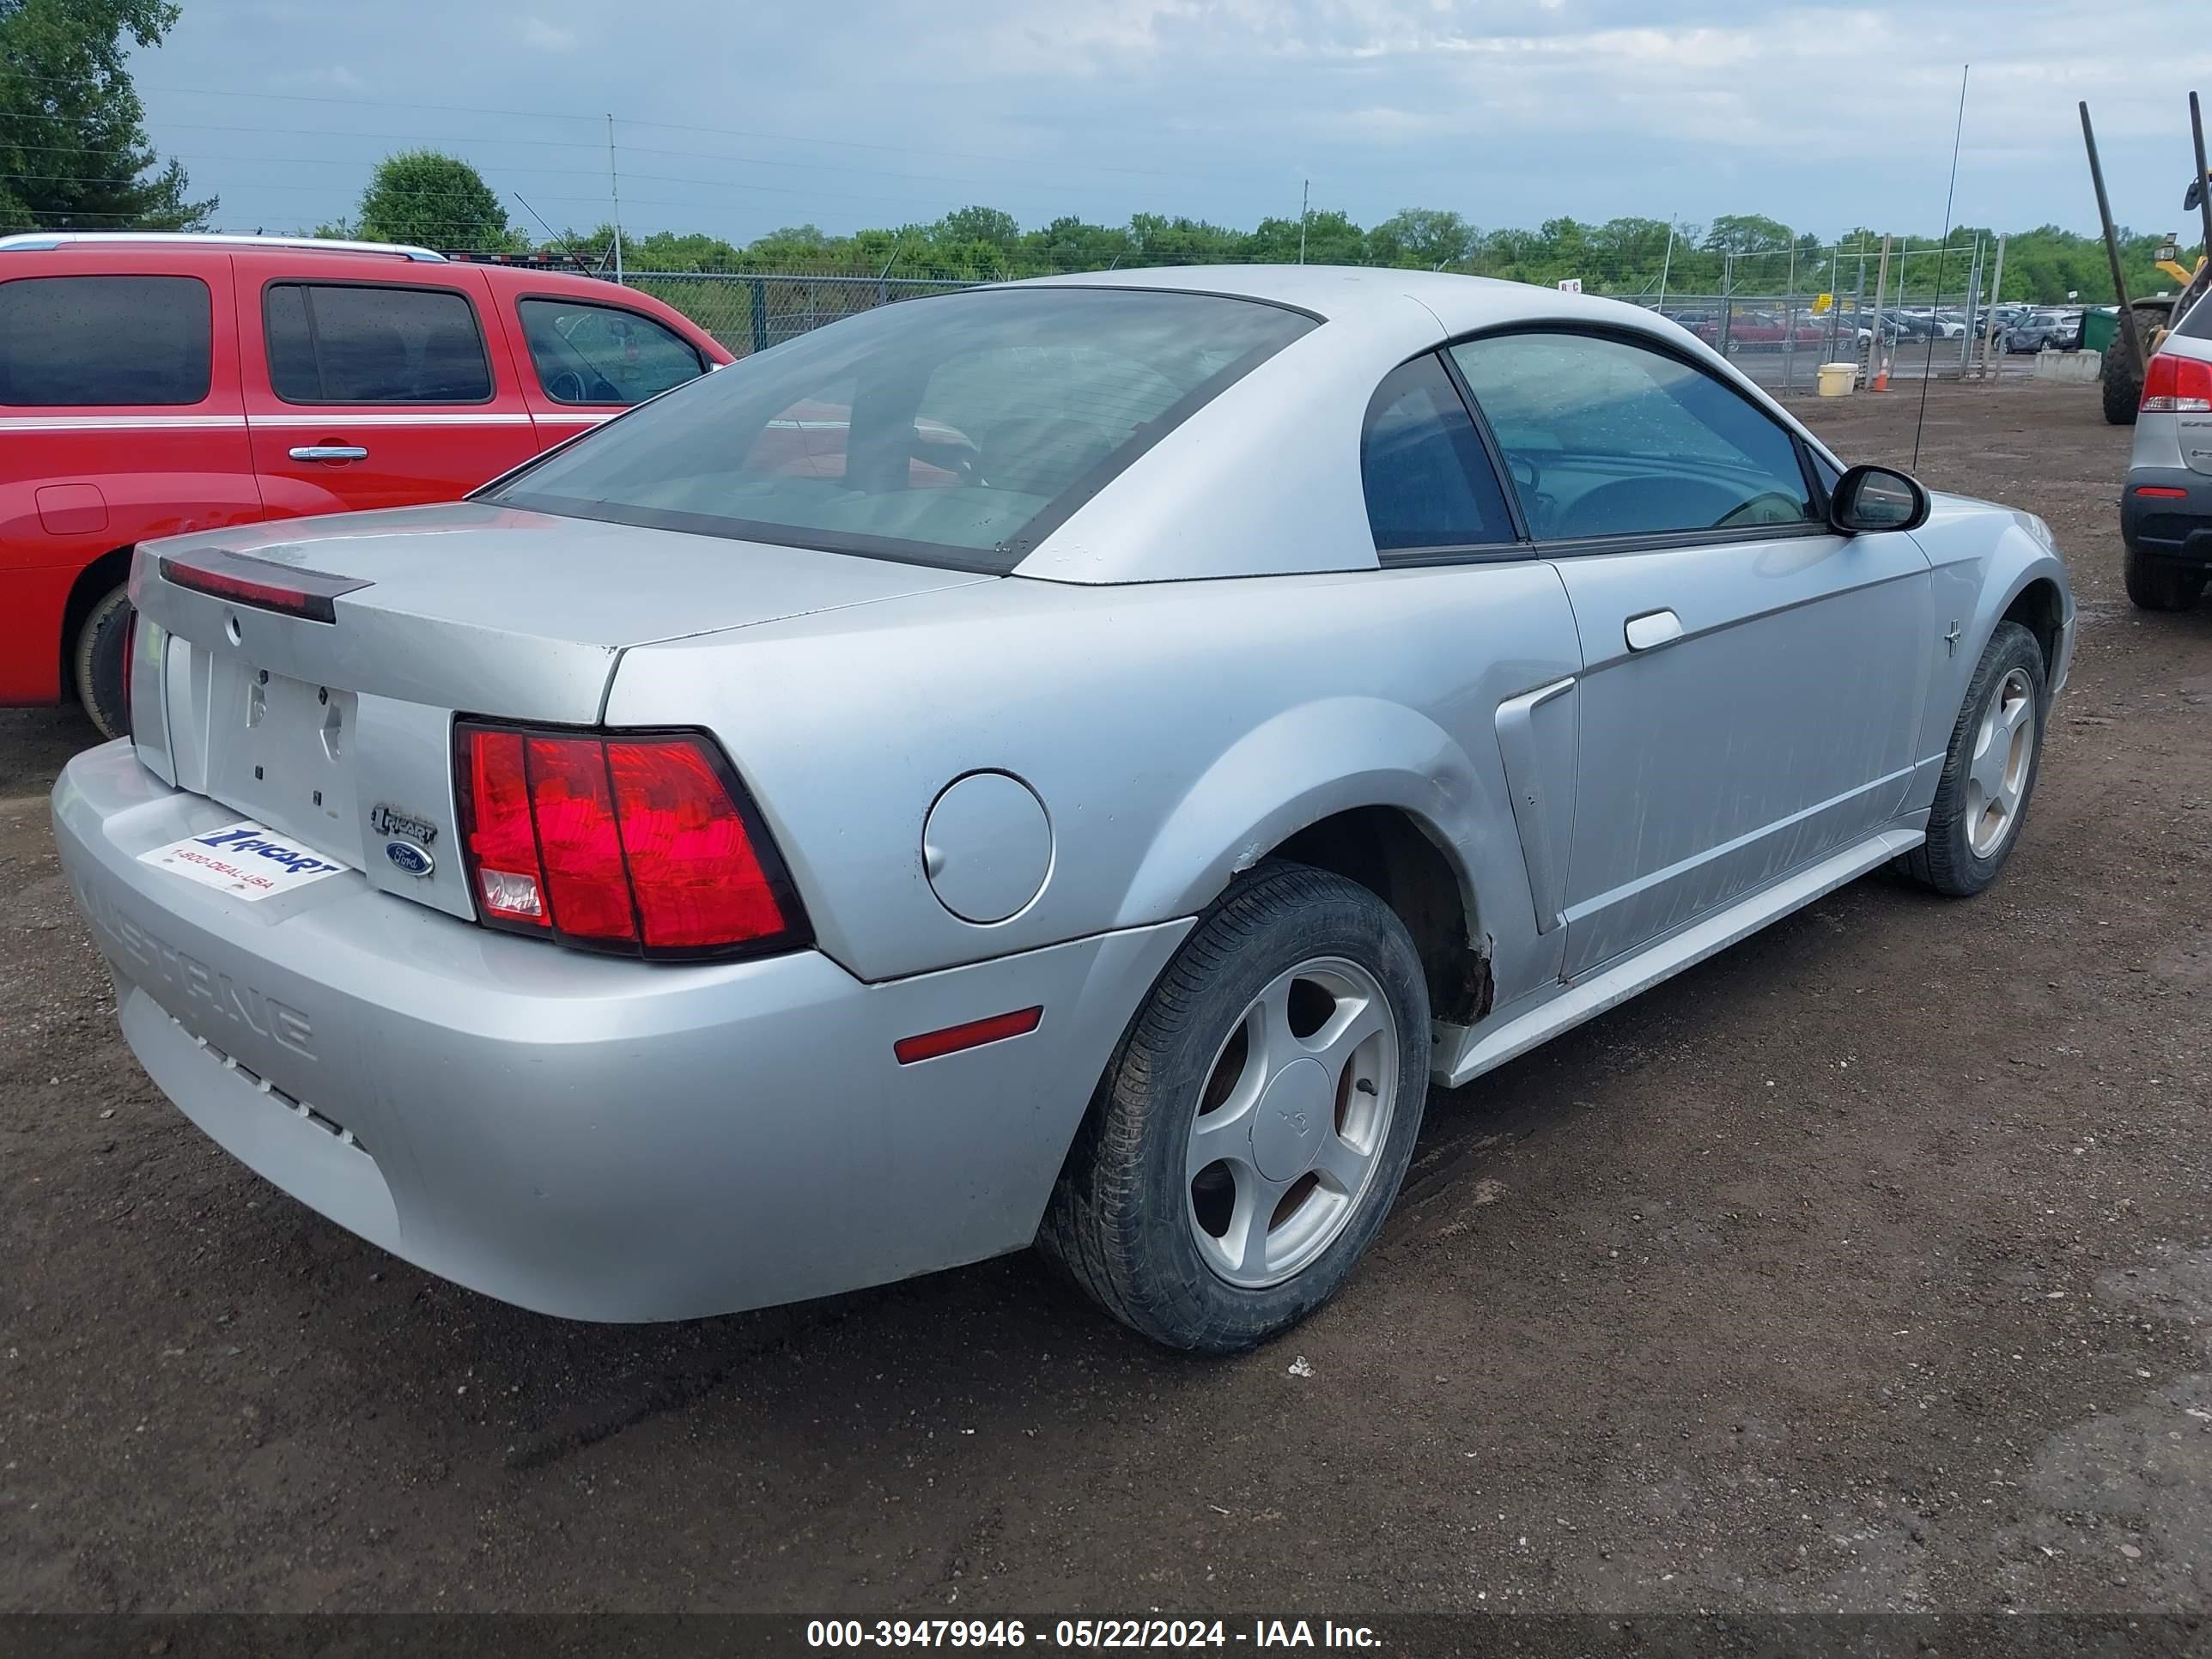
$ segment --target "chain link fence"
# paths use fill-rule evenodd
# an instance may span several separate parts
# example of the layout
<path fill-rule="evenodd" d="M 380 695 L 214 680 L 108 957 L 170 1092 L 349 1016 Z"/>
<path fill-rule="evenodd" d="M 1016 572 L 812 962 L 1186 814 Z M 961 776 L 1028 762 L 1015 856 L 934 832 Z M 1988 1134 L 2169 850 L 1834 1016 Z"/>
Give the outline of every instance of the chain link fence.
<path fill-rule="evenodd" d="M 1996 287 L 2001 252 L 1979 240 L 1946 247 L 1845 243 L 1725 257 L 1720 289 L 1689 293 L 1671 287 L 1668 264 L 1647 273 L 1614 273 L 1589 289 L 1657 312 L 1684 325 L 1767 389 L 1785 395 L 1814 392 L 1822 364 L 1852 363 L 1863 380 L 1886 370 L 1894 377 L 1954 379 L 2027 372 L 2033 360 L 2012 358 L 1988 298 Z M 830 322 L 896 301 L 975 286 L 974 280 L 950 274 L 894 276 L 799 271 L 632 270 L 624 271 L 623 283 L 661 299 L 697 322 L 736 356 L 749 355 Z"/>
<path fill-rule="evenodd" d="M 744 356 L 823 325 L 898 300 L 951 291 L 972 284 L 952 279 L 842 276 L 788 273 L 660 272 L 625 271 L 624 283 L 655 296 L 696 321 L 735 356 Z"/>

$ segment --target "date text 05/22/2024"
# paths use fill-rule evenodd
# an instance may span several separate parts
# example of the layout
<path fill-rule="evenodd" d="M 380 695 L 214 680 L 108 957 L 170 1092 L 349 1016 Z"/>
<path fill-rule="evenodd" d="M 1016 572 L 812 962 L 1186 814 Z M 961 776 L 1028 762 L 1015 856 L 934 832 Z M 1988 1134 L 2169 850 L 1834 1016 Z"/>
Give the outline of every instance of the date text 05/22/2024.
<path fill-rule="evenodd" d="M 1057 1649 L 1300 1649 L 1375 1650 L 1382 1644 L 1372 1626 L 1324 1620 L 1255 1619 L 1243 1627 L 1220 1620 L 1140 1618 L 1036 1621 L 1019 1620 L 810 1620 L 806 1630 L 807 1646 L 816 1649 L 933 1647 L 1018 1648 L 1032 1644 Z"/>

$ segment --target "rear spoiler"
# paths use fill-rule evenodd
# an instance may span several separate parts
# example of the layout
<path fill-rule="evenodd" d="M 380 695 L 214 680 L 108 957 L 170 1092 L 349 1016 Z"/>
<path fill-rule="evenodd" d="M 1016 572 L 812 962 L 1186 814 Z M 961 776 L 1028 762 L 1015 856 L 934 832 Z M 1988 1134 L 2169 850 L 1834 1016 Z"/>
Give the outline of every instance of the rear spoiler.
<path fill-rule="evenodd" d="M 219 550 L 210 550 L 185 556 L 163 556 L 157 560 L 161 578 L 170 585 L 246 605 L 325 623 L 336 623 L 334 598 L 373 585 L 369 580 L 334 575 Z"/>

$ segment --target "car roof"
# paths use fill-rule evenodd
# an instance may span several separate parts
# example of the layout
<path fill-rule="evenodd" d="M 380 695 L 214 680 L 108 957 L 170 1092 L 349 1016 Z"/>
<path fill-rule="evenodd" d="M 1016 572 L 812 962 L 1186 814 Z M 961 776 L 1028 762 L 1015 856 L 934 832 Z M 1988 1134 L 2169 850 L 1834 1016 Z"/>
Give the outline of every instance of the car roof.
<path fill-rule="evenodd" d="M 1577 325 L 1643 336 L 1741 388 L 1832 463 L 1832 454 L 1796 420 L 1686 329 L 1644 306 L 1545 287 L 1443 273 L 1370 267 L 1201 265 L 1050 276 L 1000 287 L 1002 292 L 1040 286 L 1212 294 L 1294 307 L 1323 322 L 1217 394 L 1051 532 L 1016 568 L 1016 575 L 1097 585 L 1342 570 L 1375 559 L 1361 477 L 1361 432 L 1372 394 L 1395 368 L 1459 336 L 1520 324 Z"/>
<path fill-rule="evenodd" d="M 1331 321 L 1378 314 L 1412 301 L 1424 307 L 1450 336 L 1513 322 L 1575 319 L 1619 323 L 1626 312 L 1648 318 L 1655 313 L 1622 302 L 1499 279 L 1391 267 L 1250 264 L 1161 267 L 1048 276 L 1008 286 L 1113 287 L 1217 294 L 1287 306 Z"/>

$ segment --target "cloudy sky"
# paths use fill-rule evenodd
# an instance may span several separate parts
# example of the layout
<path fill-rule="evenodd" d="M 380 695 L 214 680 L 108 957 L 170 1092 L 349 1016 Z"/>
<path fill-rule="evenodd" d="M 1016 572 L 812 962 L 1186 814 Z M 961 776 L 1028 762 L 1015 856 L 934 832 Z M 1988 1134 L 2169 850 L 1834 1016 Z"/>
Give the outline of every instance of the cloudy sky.
<path fill-rule="evenodd" d="M 468 156 L 506 197 L 518 221 L 589 227 L 607 215 L 606 112 L 614 113 L 626 228 L 704 229 L 739 240 L 796 222 L 836 230 L 920 220 L 980 200 L 1035 225 L 1062 213 L 1117 222 L 1142 210 L 1249 224 L 1297 211 L 1300 190 L 1368 223 L 1407 204 L 1455 209 L 1485 228 L 1630 214 L 1704 222 L 1726 211 L 1760 212 L 1825 235 L 1858 224 L 1929 234 L 1940 227 L 1960 64 L 1972 64 L 1957 215 L 1962 224 L 2095 227 L 2075 100 L 2091 101 L 2118 218 L 2142 230 L 2177 229 L 2190 164 L 2185 92 L 2212 94 L 2212 0 L 1922 0 L 1817 6 L 1755 0 L 184 0 L 181 24 L 137 69 L 156 143 L 187 161 L 197 192 L 220 192 L 224 228 L 289 230 L 349 211 L 373 162 L 392 149 L 423 142 Z"/>

